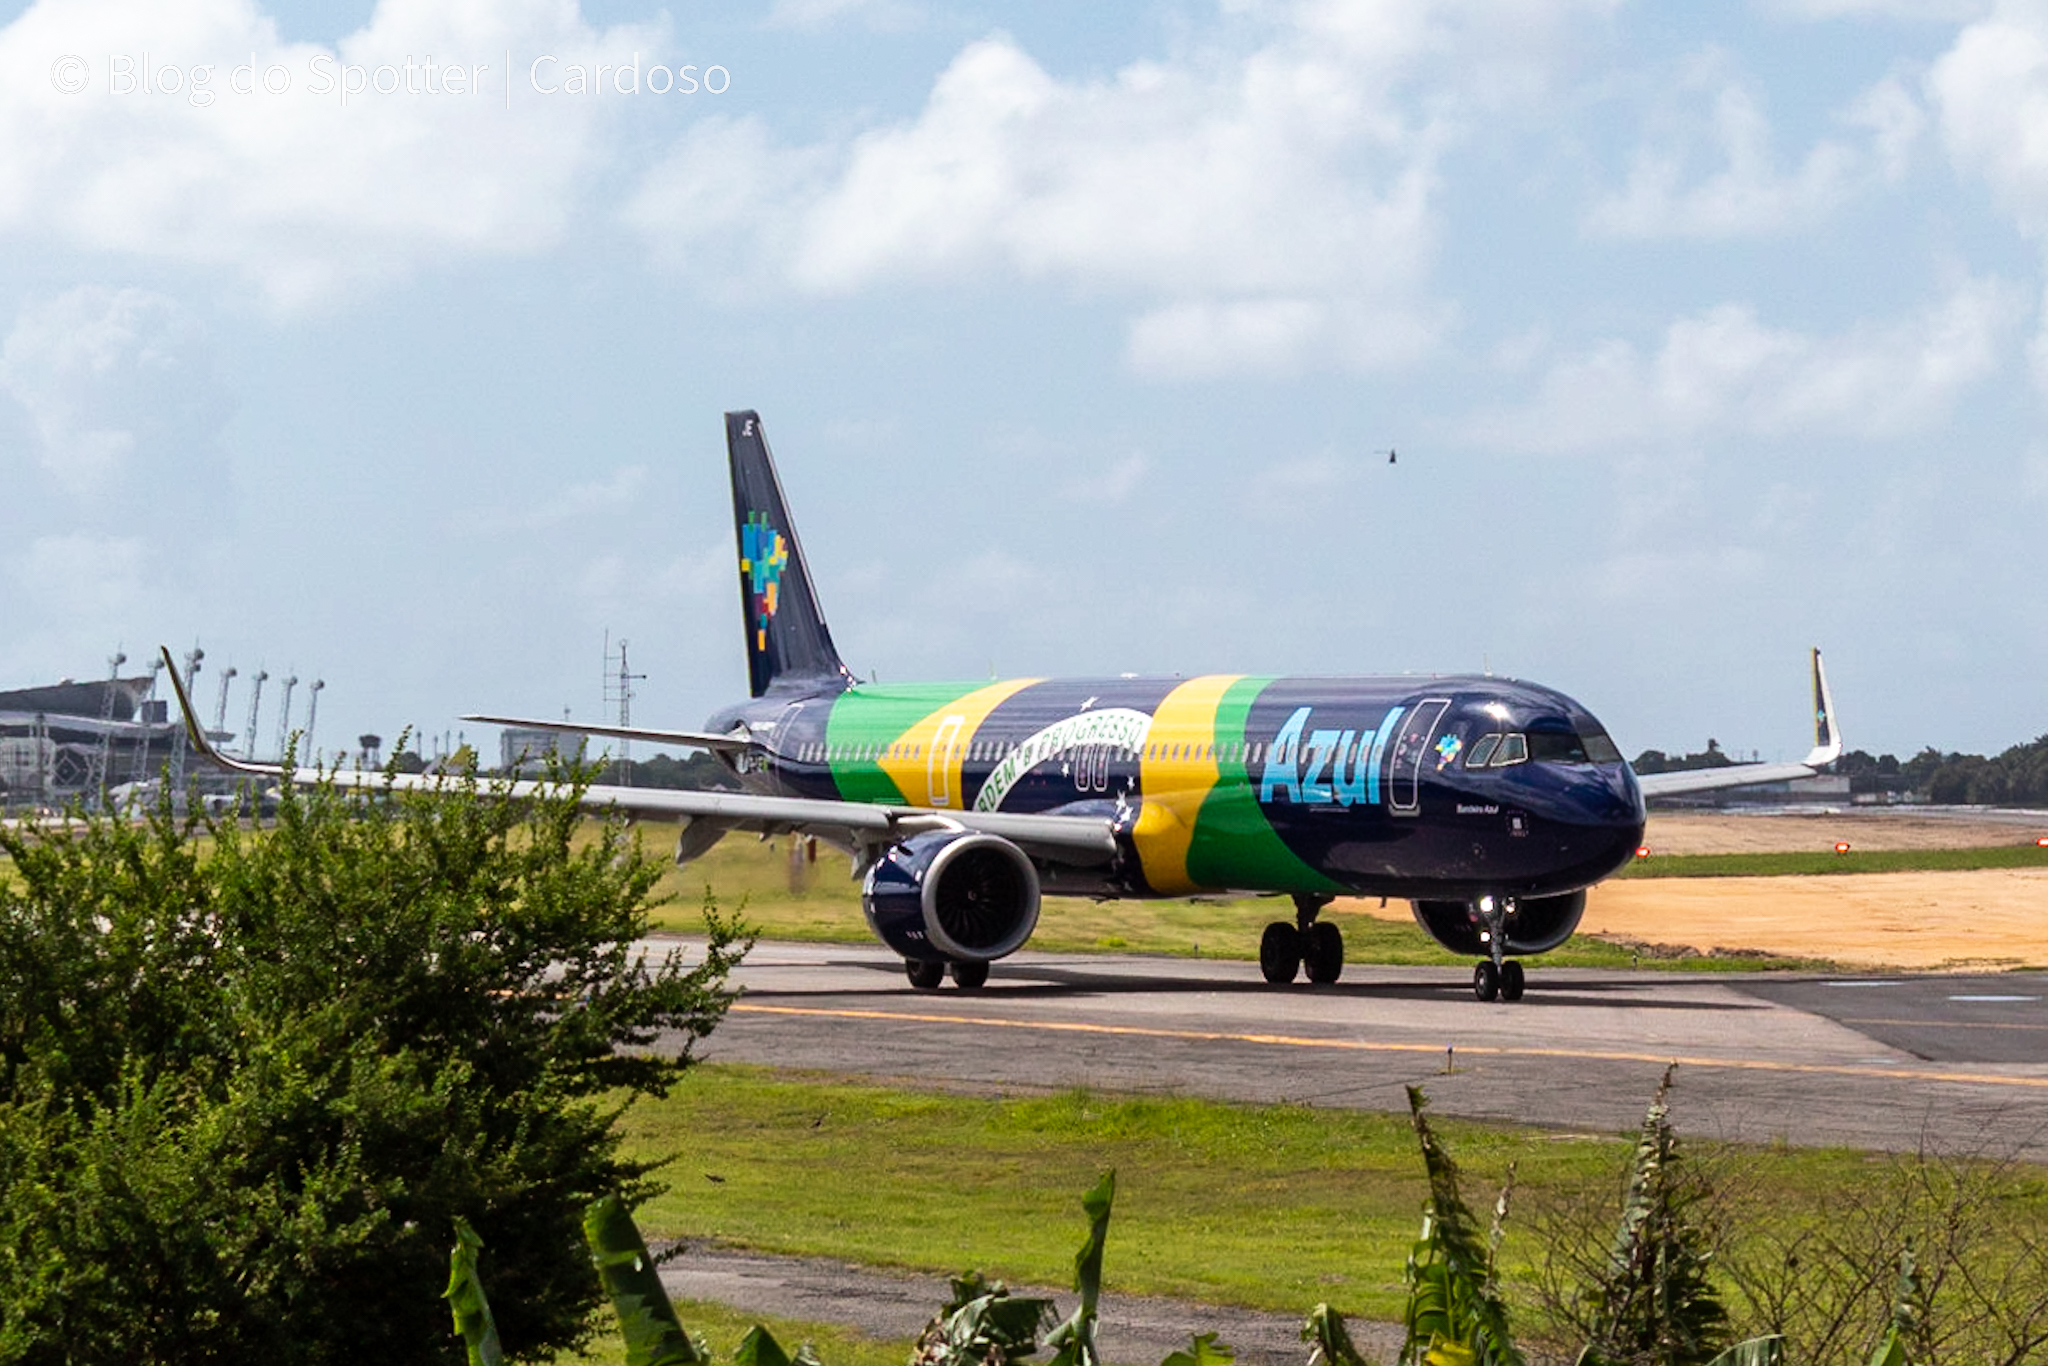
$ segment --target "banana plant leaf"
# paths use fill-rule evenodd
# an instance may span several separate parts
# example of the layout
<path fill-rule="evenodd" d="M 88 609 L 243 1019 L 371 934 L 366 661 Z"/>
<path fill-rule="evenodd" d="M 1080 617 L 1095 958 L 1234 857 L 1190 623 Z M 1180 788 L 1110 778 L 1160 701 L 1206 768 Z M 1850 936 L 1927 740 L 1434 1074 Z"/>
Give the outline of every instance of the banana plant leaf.
<path fill-rule="evenodd" d="M 584 1232 L 600 1277 L 617 1313 L 626 1347 L 626 1366 L 697 1366 L 708 1361 L 708 1354 L 693 1341 L 680 1324 L 640 1232 L 623 1202 L 615 1194 L 592 1203 L 585 1211 Z"/>
<path fill-rule="evenodd" d="M 1075 1288 L 1082 1298 L 1072 1315 L 1049 1334 L 1045 1345 L 1055 1352 L 1045 1366 L 1100 1366 L 1095 1334 L 1106 1235 L 1115 1193 L 1115 1171 L 1108 1171 L 1083 1198 L 1083 1208 L 1090 1221 L 1089 1232 L 1075 1258 Z"/>
<path fill-rule="evenodd" d="M 1301 1329 L 1301 1339 L 1312 1344 L 1307 1366 L 1369 1366 L 1352 1341 L 1342 1315 L 1326 1303 L 1319 1303 L 1310 1312 Z"/>
<path fill-rule="evenodd" d="M 1037 1352 L 1040 1334 L 1054 1319 L 1054 1310 L 1050 1299 L 1012 1295 L 1003 1281 L 990 1281 L 977 1271 L 951 1279 L 951 1298 L 919 1336 L 913 1360 L 916 1366 L 997 1366 Z"/>
<path fill-rule="evenodd" d="M 1411 1114 L 1430 1187 L 1421 1233 L 1411 1249 L 1406 1268 L 1409 1298 L 1404 1316 L 1405 1338 L 1399 1362 L 1407 1366 L 1523 1366 L 1523 1357 L 1511 1338 L 1505 1308 L 1495 1288 L 1489 1245 L 1460 1193 L 1457 1166 L 1441 1145 L 1426 1119 L 1427 1098 L 1418 1087 L 1407 1088 Z M 1496 1220 L 1505 1220 L 1506 1191 L 1496 1207 Z"/>
<path fill-rule="evenodd" d="M 1189 1348 L 1170 1353 L 1163 1360 L 1160 1366 L 1228 1366 L 1235 1361 L 1235 1349 L 1217 1341 L 1218 1334 L 1211 1332 L 1192 1336 Z"/>
<path fill-rule="evenodd" d="M 456 1215 L 453 1222 L 458 1241 L 450 1254 L 450 1277 L 443 1298 L 449 1301 L 454 1322 L 454 1330 L 463 1338 L 470 1366 L 501 1366 L 503 1355 L 497 1329 L 478 1272 L 478 1255 L 483 1243 L 466 1219 Z"/>

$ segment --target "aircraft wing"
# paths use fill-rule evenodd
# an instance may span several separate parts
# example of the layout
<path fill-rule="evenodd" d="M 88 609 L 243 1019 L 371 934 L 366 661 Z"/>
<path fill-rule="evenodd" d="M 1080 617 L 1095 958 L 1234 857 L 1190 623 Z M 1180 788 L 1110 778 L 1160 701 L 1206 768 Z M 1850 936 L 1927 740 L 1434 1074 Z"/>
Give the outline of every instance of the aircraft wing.
<path fill-rule="evenodd" d="M 734 753 L 744 751 L 750 743 L 749 737 L 741 732 L 729 734 L 638 728 L 553 720 L 524 719 L 482 714 L 464 714 L 460 720 L 573 734 L 592 735 Z"/>
<path fill-rule="evenodd" d="M 726 831 L 813 834 L 856 850 L 871 851 L 930 830 L 973 830 L 1006 838 L 1028 852 L 1070 866 L 1093 866 L 1110 861 L 1118 851 L 1114 821 L 1103 817 L 1018 813 L 957 811 L 732 792 L 593 786 L 584 789 L 579 802 L 587 810 L 686 823 L 683 848 L 700 853 Z M 371 791 L 435 791 L 463 781 L 451 775 L 295 769 L 289 779 L 307 786 L 330 780 L 340 787 Z M 200 755 L 221 768 L 249 776 L 283 781 L 287 775 L 283 766 L 237 759 L 218 750 L 206 737 L 174 665 L 167 668 L 191 744 Z M 545 781 L 522 780 L 491 784 L 491 791 L 513 800 L 558 793 L 563 786 Z"/>
<path fill-rule="evenodd" d="M 1637 776 L 1638 784 L 1645 798 L 1793 780 L 1812 776 L 1841 755 L 1843 745 L 1834 721 L 1834 707 L 1819 648 L 1812 650 L 1812 674 L 1815 720 L 1815 747 L 1800 763 L 1756 763 Z"/>

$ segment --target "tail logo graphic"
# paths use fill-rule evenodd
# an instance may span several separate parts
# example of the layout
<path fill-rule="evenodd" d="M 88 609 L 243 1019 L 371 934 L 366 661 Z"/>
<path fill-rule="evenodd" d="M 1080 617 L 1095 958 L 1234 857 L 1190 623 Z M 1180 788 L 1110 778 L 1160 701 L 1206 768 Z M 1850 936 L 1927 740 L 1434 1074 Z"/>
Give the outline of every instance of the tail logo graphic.
<path fill-rule="evenodd" d="M 790 557 L 787 539 L 770 524 L 765 513 L 753 512 L 741 527 L 741 573 L 748 586 L 756 634 L 756 648 L 765 652 L 768 626 L 778 610 L 780 577 Z"/>

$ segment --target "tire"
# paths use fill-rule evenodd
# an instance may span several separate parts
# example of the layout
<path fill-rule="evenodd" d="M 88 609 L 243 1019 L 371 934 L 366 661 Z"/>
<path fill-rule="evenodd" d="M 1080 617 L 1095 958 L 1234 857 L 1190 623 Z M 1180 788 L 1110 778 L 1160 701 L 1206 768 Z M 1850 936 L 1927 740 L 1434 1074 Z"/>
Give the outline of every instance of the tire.
<path fill-rule="evenodd" d="M 1526 984 L 1523 966 L 1518 960 L 1510 959 L 1503 963 L 1500 972 L 1500 993 L 1502 1001 L 1511 1002 L 1520 1000 L 1523 996 Z"/>
<path fill-rule="evenodd" d="M 1260 969 L 1266 981 L 1276 985 L 1288 984 L 1294 980 L 1301 966 L 1302 952 L 1301 936 L 1294 925 L 1284 922 L 1271 922 L 1262 934 L 1260 949 Z"/>
<path fill-rule="evenodd" d="M 1318 920 L 1308 928 L 1303 954 L 1307 979 L 1312 983 L 1325 984 L 1336 982 L 1341 975 L 1344 957 L 1344 946 L 1341 932 L 1335 924 Z"/>
<path fill-rule="evenodd" d="M 975 990 L 984 986 L 989 977 L 990 965 L 986 960 L 972 961 L 963 961 L 950 962 L 948 969 L 957 988 L 964 990 Z"/>
<path fill-rule="evenodd" d="M 1484 960 L 1475 966 L 1473 977 L 1473 990 L 1477 999 L 1483 1002 L 1493 1002 L 1499 995 L 1501 982 L 1499 972 L 1490 960 Z"/>
<path fill-rule="evenodd" d="M 935 990 L 943 983 L 946 964 L 941 961 L 911 960 L 907 959 L 904 964 L 906 976 L 911 986 L 919 990 Z"/>

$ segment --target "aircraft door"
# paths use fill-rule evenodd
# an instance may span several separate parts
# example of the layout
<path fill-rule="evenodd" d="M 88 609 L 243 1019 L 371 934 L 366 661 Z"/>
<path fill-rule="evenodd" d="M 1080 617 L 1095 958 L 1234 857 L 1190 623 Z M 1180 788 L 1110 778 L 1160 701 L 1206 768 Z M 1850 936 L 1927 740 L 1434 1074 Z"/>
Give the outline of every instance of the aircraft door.
<path fill-rule="evenodd" d="M 1426 699 L 1416 705 L 1404 720 L 1393 744 L 1389 746 L 1388 773 L 1388 810 L 1395 815 L 1414 815 L 1419 813 L 1420 775 L 1438 724 L 1450 705 L 1450 699 Z"/>
<path fill-rule="evenodd" d="M 951 805 L 951 775 L 960 770 L 962 755 L 962 736 L 966 716 L 956 714 L 945 716 L 935 733 L 927 761 L 927 785 L 929 805 L 944 808 Z"/>

